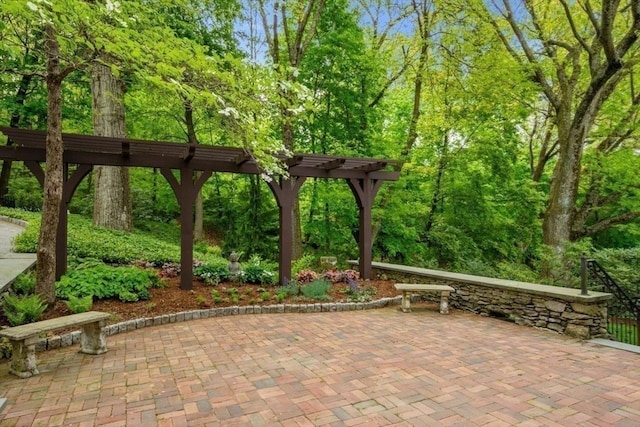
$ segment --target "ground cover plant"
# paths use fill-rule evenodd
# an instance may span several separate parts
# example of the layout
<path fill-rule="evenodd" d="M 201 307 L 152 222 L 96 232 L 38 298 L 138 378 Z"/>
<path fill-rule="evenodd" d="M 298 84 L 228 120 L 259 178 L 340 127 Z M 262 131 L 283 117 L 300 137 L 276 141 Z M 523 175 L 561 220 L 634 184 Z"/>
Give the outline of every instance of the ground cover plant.
<path fill-rule="evenodd" d="M 99 263 L 77 268 L 64 275 L 56 284 L 56 297 L 67 300 L 71 297 L 81 298 L 89 296 L 98 299 L 117 298 L 125 302 L 149 299 L 149 289 L 153 286 L 159 286 L 161 283 L 155 271 L 151 271 L 133 267 L 115 267 Z"/>

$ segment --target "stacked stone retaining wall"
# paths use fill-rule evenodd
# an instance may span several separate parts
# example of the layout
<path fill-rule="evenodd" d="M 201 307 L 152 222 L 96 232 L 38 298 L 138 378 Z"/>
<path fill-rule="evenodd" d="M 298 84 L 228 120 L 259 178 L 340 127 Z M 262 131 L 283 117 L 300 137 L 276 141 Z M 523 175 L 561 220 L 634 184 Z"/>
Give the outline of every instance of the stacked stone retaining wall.
<path fill-rule="evenodd" d="M 450 295 L 450 306 L 482 315 L 503 318 L 521 325 L 542 328 L 584 339 L 607 337 L 607 304 L 613 296 L 607 293 L 591 292 L 587 295 L 580 295 L 579 289 L 557 287 L 498 279 L 381 263 L 373 263 L 374 274 L 394 280 L 399 283 L 425 283 L 451 285 L 456 291 Z M 422 298 L 435 302 L 439 301 L 439 295 L 423 294 Z"/>

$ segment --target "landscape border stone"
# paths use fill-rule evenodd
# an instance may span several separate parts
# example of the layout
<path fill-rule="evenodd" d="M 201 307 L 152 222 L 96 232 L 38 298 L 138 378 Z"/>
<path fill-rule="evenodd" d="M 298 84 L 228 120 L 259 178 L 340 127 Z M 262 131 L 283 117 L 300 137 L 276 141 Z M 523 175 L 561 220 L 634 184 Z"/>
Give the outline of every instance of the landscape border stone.
<path fill-rule="evenodd" d="M 400 305 L 401 296 L 391 298 L 387 297 L 365 303 L 356 303 L 352 302 L 338 303 L 292 304 L 279 304 L 263 306 L 237 306 L 186 311 L 152 317 L 133 319 L 105 326 L 105 335 L 110 336 L 133 331 L 142 328 L 207 318 L 243 315 L 290 313 L 310 313 L 363 310 L 382 308 L 393 305 Z M 40 339 L 36 345 L 36 351 L 40 352 L 44 350 L 62 348 L 79 343 L 81 331 L 73 331 L 66 334 L 58 335 Z"/>

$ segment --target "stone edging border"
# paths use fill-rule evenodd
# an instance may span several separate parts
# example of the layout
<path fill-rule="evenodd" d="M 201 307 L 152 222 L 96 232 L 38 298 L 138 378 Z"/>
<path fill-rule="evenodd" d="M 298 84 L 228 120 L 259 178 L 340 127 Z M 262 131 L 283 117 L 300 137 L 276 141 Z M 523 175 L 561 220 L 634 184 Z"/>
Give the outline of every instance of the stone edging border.
<path fill-rule="evenodd" d="M 23 220 L 18 219 L 2 215 L 0 215 L 0 221 L 2 221 L 12 223 L 17 225 L 23 227 L 23 228 L 28 226 L 28 222 Z"/>
<path fill-rule="evenodd" d="M 149 327 L 200 319 L 252 314 L 305 313 L 334 312 L 376 309 L 394 305 L 400 305 L 402 296 L 382 298 L 374 301 L 362 303 L 325 303 L 303 304 L 280 304 L 261 306 L 235 306 L 187 311 L 126 321 L 106 326 L 106 335 L 110 336 Z M 43 351 L 67 347 L 79 343 L 81 332 L 77 330 L 66 334 L 40 339 L 36 345 L 36 351 Z"/>

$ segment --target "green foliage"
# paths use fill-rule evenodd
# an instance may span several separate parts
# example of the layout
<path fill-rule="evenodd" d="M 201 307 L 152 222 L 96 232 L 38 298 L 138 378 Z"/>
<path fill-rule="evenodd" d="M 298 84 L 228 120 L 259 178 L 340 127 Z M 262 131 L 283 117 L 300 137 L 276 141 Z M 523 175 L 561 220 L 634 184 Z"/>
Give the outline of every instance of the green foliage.
<path fill-rule="evenodd" d="M 32 174 L 23 165 L 13 163 L 16 170 L 12 171 L 14 177 L 6 195 L 0 199 L 0 203 L 4 206 L 36 212 L 42 210 L 42 191 L 38 182 Z"/>
<path fill-rule="evenodd" d="M 278 287 L 276 291 L 278 295 L 284 295 L 283 299 L 287 296 L 298 296 L 300 293 L 300 289 L 301 287 L 294 281 L 289 281 L 287 284 L 280 287 Z"/>
<path fill-rule="evenodd" d="M 6 317 L 10 324 L 14 326 L 35 322 L 46 309 L 46 304 L 42 301 L 38 295 L 18 296 L 20 295 L 5 295 L 3 302 L 3 310 Z"/>
<path fill-rule="evenodd" d="M 496 265 L 496 277 L 504 279 L 524 282 L 535 283 L 539 280 L 539 275 L 529 267 L 523 264 L 510 263 L 506 262 L 501 262 Z"/>
<path fill-rule="evenodd" d="M 221 264 L 202 264 L 194 269 L 194 275 L 198 276 L 206 283 L 210 285 L 217 285 L 222 282 L 229 281 L 231 276 L 226 266 Z"/>
<path fill-rule="evenodd" d="M 56 285 L 56 297 L 69 300 L 70 296 L 80 297 L 92 296 L 98 299 L 118 298 L 126 302 L 136 301 L 140 299 L 145 300 L 149 298 L 149 288 L 158 283 L 158 278 L 153 272 L 133 267 L 113 267 L 105 265 L 98 265 L 71 271 L 64 275 Z"/>
<path fill-rule="evenodd" d="M 356 285 L 345 288 L 343 292 L 348 296 L 348 301 L 353 302 L 367 302 L 372 300 L 376 293 L 376 289 L 372 286 L 368 286 L 360 287 Z"/>
<path fill-rule="evenodd" d="M 12 288 L 16 294 L 23 295 L 28 295 L 33 293 L 35 289 L 36 280 L 34 271 L 27 273 L 23 273 L 16 277 L 12 284 Z"/>
<path fill-rule="evenodd" d="M 68 252 L 70 258 L 93 258 L 108 263 L 126 264 L 138 260 L 144 260 L 159 266 L 167 262 L 179 262 L 180 258 L 179 237 L 179 230 L 176 226 L 160 225 L 152 226 L 148 224 L 146 229 L 152 231 L 137 230 L 131 233 L 92 226 L 90 219 L 77 215 L 69 215 Z M 27 220 L 28 225 L 23 233 L 15 239 L 16 252 L 36 252 L 40 222 L 39 215 L 32 215 L 26 214 L 22 211 L 3 208 L 6 215 Z M 206 246 L 206 252 L 194 251 L 194 256 L 203 261 L 213 261 L 220 258 L 215 255 L 219 249 L 212 247 Z"/>
<path fill-rule="evenodd" d="M 265 285 L 272 285 L 275 281 L 275 274 L 269 268 L 269 264 L 263 262 L 258 256 L 254 256 L 245 265 L 240 279 L 245 283 Z"/>
<path fill-rule="evenodd" d="M 468 274 L 472 275 L 488 277 L 496 277 L 496 273 L 494 269 L 490 266 L 478 259 L 473 259 L 469 260 L 461 259 L 456 265 L 454 271 Z"/>
<path fill-rule="evenodd" d="M 640 248 L 633 248 L 631 249 L 606 249 L 594 251 L 591 255 L 611 276 L 615 281 L 627 291 L 629 295 L 633 297 L 640 296 Z"/>
<path fill-rule="evenodd" d="M 330 296 L 326 295 L 326 294 L 331 287 L 331 283 L 323 279 L 317 279 L 310 283 L 302 286 L 300 288 L 301 293 L 306 297 L 310 299 L 319 300 L 328 300 Z"/>
<path fill-rule="evenodd" d="M 317 267 L 317 259 L 314 255 L 306 254 L 301 257 L 297 259 L 292 261 L 292 273 L 294 274 L 302 270 L 314 270 L 315 267 Z"/>
<path fill-rule="evenodd" d="M 592 246 L 590 240 L 586 239 L 579 242 L 566 244 L 563 251 L 559 254 L 553 247 L 544 246 L 539 250 L 538 268 L 542 275 L 541 283 L 558 286 L 578 288 L 580 285 L 580 260 L 583 253 L 588 254 L 592 252 Z"/>
<path fill-rule="evenodd" d="M 91 310 L 93 303 L 93 296 L 89 295 L 82 297 L 77 297 L 73 295 L 69 295 L 69 299 L 65 303 L 68 309 L 73 313 L 81 313 L 86 312 Z"/>
<path fill-rule="evenodd" d="M 1 206 L 0 207 L 0 215 L 5 216 L 11 218 L 18 219 L 29 223 L 33 221 L 40 221 L 40 214 L 38 213 L 31 212 L 21 209 L 17 209 Z"/>

